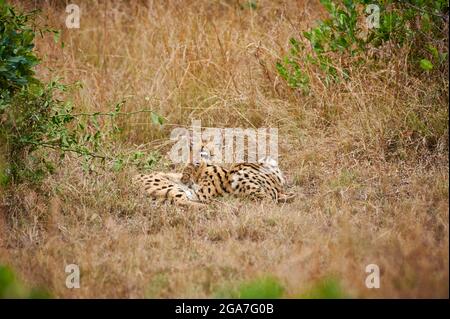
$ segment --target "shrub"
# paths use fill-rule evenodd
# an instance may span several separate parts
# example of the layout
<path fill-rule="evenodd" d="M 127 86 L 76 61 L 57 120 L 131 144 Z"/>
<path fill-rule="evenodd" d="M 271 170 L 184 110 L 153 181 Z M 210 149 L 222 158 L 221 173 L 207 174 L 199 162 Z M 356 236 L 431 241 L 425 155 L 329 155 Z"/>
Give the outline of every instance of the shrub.
<path fill-rule="evenodd" d="M 0 168 L 0 185 L 4 185 L 11 181 L 20 182 L 24 180 L 38 181 L 48 172 L 55 170 L 55 165 L 45 151 L 52 149 L 62 158 L 68 153 L 74 153 L 83 157 L 86 165 L 92 159 L 108 160 L 112 163 L 111 167 L 116 170 L 128 163 L 149 169 L 158 159 L 158 154 L 150 154 L 149 158 L 138 152 L 123 154 L 116 152 L 114 156 L 105 155 L 106 146 L 101 149 L 105 136 L 111 136 L 119 130 L 114 121 L 117 116 L 130 114 L 120 111 L 125 101 L 118 102 L 110 112 L 76 113 L 71 102 L 62 99 L 67 91 L 79 87 L 78 83 L 66 85 L 57 80 L 53 80 L 48 83 L 43 83 L 36 78 L 33 68 L 40 62 L 33 49 L 36 33 L 52 32 L 58 36 L 58 31 L 35 25 L 36 11 L 28 13 L 20 12 L 11 6 L 0 0 L 0 141 Z M 132 113 L 149 112 L 154 123 L 161 125 L 164 119 L 149 110 L 140 110 Z M 108 130 L 98 121 L 101 116 L 110 118 L 112 123 Z"/>
<path fill-rule="evenodd" d="M 283 287 L 276 278 L 268 277 L 264 277 L 241 285 L 239 289 L 239 298 L 246 299 L 258 298 L 269 299 L 279 298 L 283 295 L 284 289 Z"/>
<path fill-rule="evenodd" d="M 233 288 L 225 287 L 217 293 L 217 297 L 222 298 L 260 299 L 272 299 L 281 298 L 284 293 L 284 288 L 277 278 L 270 276 L 264 276 L 253 280 L 240 283 L 239 285 Z"/>
<path fill-rule="evenodd" d="M 33 42 L 35 34 L 29 22 L 34 20 L 36 12 L 16 14 L 11 6 L 5 4 L 5 0 L 0 0 L 0 95 L 0 111 L 6 108 L 10 98 L 17 90 L 31 83 L 39 83 L 34 77 L 33 67 L 37 65 L 39 61 L 33 51 L 34 46 Z"/>
<path fill-rule="evenodd" d="M 21 281 L 18 280 L 16 275 L 13 270 L 9 267 L 0 264 L 0 299 L 5 298 L 16 298 L 39 299 L 44 299 L 51 298 L 50 294 L 47 290 L 40 288 L 36 288 L 30 289 L 24 286 Z"/>
<path fill-rule="evenodd" d="M 446 70 L 445 64 L 448 60 L 447 32 L 445 27 L 448 23 L 448 0 L 412 0 L 406 1 L 384 0 L 371 1 L 367 0 L 345 0 L 341 1 L 321 0 L 322 4 L 328 13 L 329 17 L 310 30 L 303 32 L 304 41 L 291 37 L 289 54 L 276 64 L 277 71 L 290 87 L 308 92 L 309 76 L 305 71 L 305 67 L 313 67 L 321 76 L 321 80 L 327 85 L 333 82 L 348 78 L 350 66 L 354 66 L 369 59 L 376 59 L 380 56 L 373 53 L 375 49 L 379 49 L 388 43 L 393 49 L 407 46 L 411 48 L 410 54 L 407 58 L 411 70 L 428 72 L 435 68 Z M 308 43 L 310 50 L 306 50 Z"/>
<path fill-rule="evenodd" d="M 331 277 L 327 277 L 322 279 L 321 279 L 316 282 L 306 291 L 299 296 L 299 298 L 304 299 L 343 299 L 349 297 L 343 289 L 339 280 L 335 278 Z"/>

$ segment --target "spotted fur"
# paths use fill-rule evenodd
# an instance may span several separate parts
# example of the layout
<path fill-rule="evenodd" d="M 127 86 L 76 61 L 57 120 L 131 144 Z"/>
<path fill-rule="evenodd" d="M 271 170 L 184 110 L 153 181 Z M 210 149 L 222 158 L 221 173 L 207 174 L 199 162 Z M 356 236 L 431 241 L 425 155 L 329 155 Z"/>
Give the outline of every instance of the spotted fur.
<path fill-rule="evenodd" d="M 270 158 L 266 158 L 257 163 L 243 163 L 235 164 L 228 168 L 212 163 L 215 157 L 214 150 L 204 144 L 197 150 L 200 154 L 200 161 L 186 164 L 181 174 L 159 172 L 147 175 L 139 175 L 137 179 L 144 187 L 146 192 L 153 198 L 165 201 L 169 200 L 176 204 L 188 206 L 197 206 L 210 202 L 214 197 L 221 196 L 227 193 L 239 197 L 244 197 L 256 200 L 263 200 L 270 199 L 276 202 L 290 202 L 295 198 L 294 194 L 285 192 L 286 181 L 276 161 Z"/>
<path fill-rule="evenodd" d="M 204 206 L 204 204 L 200 203 L 196 193 L 193 189 L 181 183 L 180 180 L 182 175 L 175 173 L 168 173 L 156 172 L 151 174 L 142 174 L 138 175 L 134 178 L 134 182 L 143 186 L 146 193 L 154 200 L 162 202 L 170 202 L 182 206 L 194 207 L 198 208 Z"/>
<path fill-rule="evenodd" d="M 197 185 L 196 193 L 199 200 L 205 203 L 209 202 L 213 197 L 220 196 L 227 193 L 240 197 L 246 197 L 255 200 L 261 200 L 270 199 L 276 202 L 288 202 L 293 200 L 294 194 L 285 192 L 286 182 L 284 177 L 276 162 L 269 158 L 257 163 L 242 163 L 233 165 L 231 168 L 227 169 L 219 165 L 212 164 L 210 161 L 203 160 L 198 164 L 188 164 L 182 172 L 181 182 L 187 185 Z"/>

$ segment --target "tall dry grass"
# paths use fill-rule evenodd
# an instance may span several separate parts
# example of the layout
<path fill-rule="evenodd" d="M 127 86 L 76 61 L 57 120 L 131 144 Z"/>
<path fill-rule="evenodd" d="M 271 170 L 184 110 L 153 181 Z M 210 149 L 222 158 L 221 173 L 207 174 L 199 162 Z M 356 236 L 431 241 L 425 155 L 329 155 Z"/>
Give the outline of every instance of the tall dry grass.
<path fill-rule="evenodd" d="M 300 195 L 292 204 L 279 206 L 226 199 L 204 212 L 187 211 L 174 207 L 155 207 L 137 190 L 130 188 L 131 167 L 116 173 L 98 167 L 89 173 L 83 171 L 77 158 L 70 158 L 39 187 L 23 184 L 3 194 L 0 223 L 0 261 L 12 266 L 28 284 L 48 287 L 56 297 L 211 297 L 240 283 L 267 275 L 276 276 L 286 289 L 285 297 L 297 297 L 323 278 L 336 278 L 350 297 L 448 297 L 449 251 L 448 208 L 448 74 L 438 73 L 425 77 L 411 74 L 405 66 L 408 49 L 395 53 L 375 70 L 368 66 L 353 69 L 350 81 L 325 87 L 309 69 L 312 80 L 311 93 L 304 95 L 289 89 L 276 73 L 275 63 L 288 50 L 288 39 L 311 26 L 324 14 L 317 1 L 258 1 L 255 11 L 241 1 L 76 1 L 82 10 L 81 29 L 65 29 L 65 3 L 54 1 L 20 1 L 21 6 L 28 8 L 41 7 L 49 25 L 62 29 L 63 48 L 47 37 L 38 41 L 37 50 L 43 61 L 38 70 L 39 77 L 45 79 L 60 75 L 66 82 L 81 81 L 84 87 L 70 96 L 79 110 L 106 111 L 125 97 L 127 110 L 152 109 L 167 119 L 162 128 L 155 127 L 147 114 L 122 118 L 123 133 L 117 147 L 144 149 L 149 152 L 166 141 L 173 126 L 189 126 L 192 119 L 201 119 L 204 126 L 227 127 L 279 127 L 280 163 Z M 66 289 L 64 266 L 69 263 L 79 264 L 82 274 L 81 289 Z M 367 289 L 365 267 L 372 263 L 378 264 L 381 272 L 381 289 Z M 417 119 L 425 120 L 431 133 L 423 137 Z"/>

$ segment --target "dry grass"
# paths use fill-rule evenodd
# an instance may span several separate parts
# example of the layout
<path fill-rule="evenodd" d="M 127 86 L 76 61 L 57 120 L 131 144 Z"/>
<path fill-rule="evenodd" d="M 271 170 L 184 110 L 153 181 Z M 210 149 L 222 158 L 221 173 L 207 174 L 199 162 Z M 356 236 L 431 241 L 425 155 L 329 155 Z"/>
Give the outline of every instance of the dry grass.
<path fill-rule="evenodd" d="M 316 1 L 258 1 L 257 10 L 239 6 L 239 1 L 195 1 L 185 2 L 133 1 L 78 1 L 82 11 L 80 30 L 64 29 L 64 5 L 42 1 L 40 5 L 50 24 L 63 30 L 64 49 L 46 38 L 39 41 L 37 48 L 44 61 L 37 72 L 41 78 L 60 75 L 68 82 L 78 80 L 85 86 L 71 97 L 79 109 L 101 112 L 127 95 L 126 110 L 151 108 L 166 117 L 167 125 L 157 129 L 142 115 L 122 120 L 126 129 L 118 144 L 127 149 L 140 148 L 149 151 L 167 139 L 174 125 L 189 126 L 192 119 L 201 119 L 203 125 L 221 127 L 279 127 L 280 162 L 300 194 L 293 204 L 278 206 L 225 199 L 203 212 L 189 211 L 174 207 L 154 207 L 137 190 L 130 188 L 130 178 L 136 169 L 128 167 L 117 174 L 98 166 L 92 173 L 84 173 L 77 158 L 68 158 L 57 172 L 45 179 L 42 186 L 20 185 L 1 196 L 0 235 L 0 261 L 12 266 L 28 284 L 47 286 L 56 297 L 211 297 L 242 282 L 267 275 L 276 276 L 285 288 L 285 297 L 297 297 L 322 278 L 337 277 L 347 295 L 354 297 L 449 297 L 448 108 L 448 80 L 445 74 L 421 79 L 408 74 L 404 65 L 406 52 L 398 53 L 377 72 L 367 68 L 354 69 L 351 81 L 327 87 L 313 80 L 310 94 L 305 96 L 288 89 L 277 75 L 273 64 L 287 51 L 288 38 L 311 26 L 322 13 Z M 66 289 L 64 266 L 69 263 L 79 264 L 82 274 L 81 289 Z M 366 289 L 365 284 L 365 265 L 377 263 L 382 271 L 380 289 Z M 419 137 L 413 115 L 428 119 L 433 133 L 427 138 Z M 34 0 L 25 6 L 34 7 Z"/>

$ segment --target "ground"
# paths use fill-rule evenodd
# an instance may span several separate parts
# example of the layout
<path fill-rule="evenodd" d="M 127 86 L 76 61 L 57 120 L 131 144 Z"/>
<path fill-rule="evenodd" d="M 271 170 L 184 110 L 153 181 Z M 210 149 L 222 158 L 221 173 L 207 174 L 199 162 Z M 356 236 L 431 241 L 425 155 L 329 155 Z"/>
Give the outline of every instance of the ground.
<path fill-rule="evenodd" d="M 63 29 L 64 49 L 47 38 L 38 41 L 37 49 L 44 60 L 37 73 L 42 78 L 60 75 L 67 81 L 82 81 L 83 88 L 71 97 L 79 109 L 87 111 L 104 111 L 125 96 L 127 112 L 150 107 L 165 118 L 165 125 L 156 128 L 144 115 L 122 119 L 125 129 L 114 143 L 120 148 L 141 150 L 146 153 L 158 151 L 163 158 L 152 169 L 170 170 L 170 164 L 165 156 L 171 129 L 177 126 L 189 127 L 192 119 L 201 119 L 204 126 L 221 127 L 278 127 L 280 164 L 298 195 L 293 203 L 280 205 L 224 198 L 202 211 L 183 209 L 169 205 L 155 206 L 131 184 L 131 178 L 139 169 L 129 164 L 117 172 L 96 162 L 89 170 L 83 170 L 82 161 L 75 156 L 66 156 L 57 170 L 38 185 L 24 183 L 0 194 L 0 261 L 13 269 L 26 286 L 46 288 L 56 298 L 109 297 L 222 297 L 239 295 L 246 286 L 272 281 L 283 297 L 327 296 L 350 297 L 448 297 L 449 267 L 448 108 L 448 77 L 414 77 L 403 67 L 404 60 L 396 56 L 375 72 L 368 68 L 355 70 L 350 81 L 329 87 L 313 81 L 310 94 L 305 95 L 288 88 L 277 75 L 274 64 L 288 50 L 288 39 L 313 24 L 323 13 L 316 1 L 259 1 L 256 9 L 231 2 L 192 1 L 189 6 L 171 3 L 145 2 L 95 4 L 81 0 L 81 29 L 64 29 L 65 6 L 42 4 L 49 23 Z M 426 115 L 445 133 L 430 140 L 417 137 L 411 114 Z M 80 289 L 67 289 L 66 284 L 66 264 L 79 264 L 81 274 Z M 381 273 L 379 289 L 368 289 L 365 284 L 368 264 L 378 264 Z"/>

